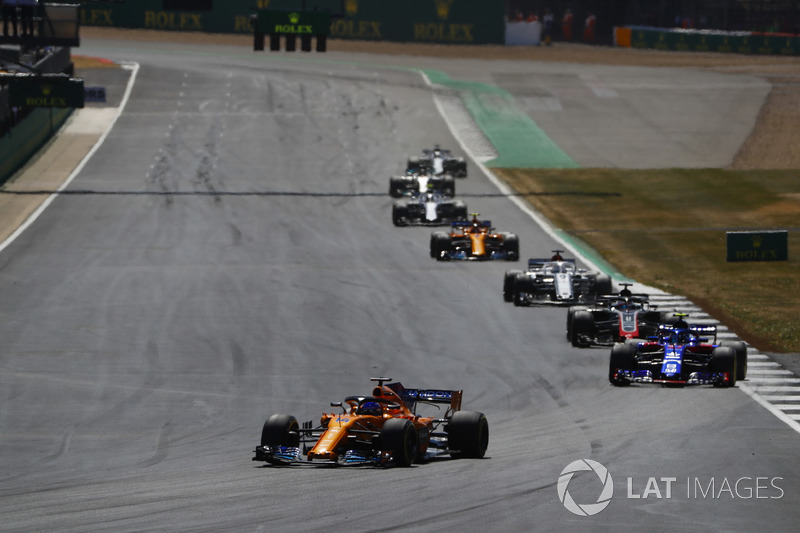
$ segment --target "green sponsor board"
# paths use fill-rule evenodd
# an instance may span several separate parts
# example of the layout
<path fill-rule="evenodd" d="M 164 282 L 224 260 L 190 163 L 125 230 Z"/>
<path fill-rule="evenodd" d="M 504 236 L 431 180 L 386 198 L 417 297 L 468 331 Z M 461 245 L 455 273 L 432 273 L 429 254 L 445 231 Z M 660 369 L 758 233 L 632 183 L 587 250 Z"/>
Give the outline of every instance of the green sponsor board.
<path fill-rule="evenodd" d="M 265 34 L 323 35 L 327 35 L 330 24 L 330 14 L 318 12 L 282 11 L 266 10 L 259 10 L 257 17 L 256 30 Z"/>
<path fill-rule="evenodd" d="M 9 102 L 10 106 L 27 107 L 80 108 L 84 108 L 84 84 L 82 79 L 70 78 L 65 75 L 17 75 L 6 78 L 10 80 L 9 91 Z"/>
<path fill-rule="evenodd" d="M 783 261 L 788 260 L 788 231 L 772 231 L 746 232 L 727 232 L 727 262 L 752 261 Z"/>
<path fill-rule="evenodd" d="M 219 33 L 253 33 L 252 15 L 258 10 L 281 11 L 315 11 L 331 15 L 329 23 L 329 36 L 333 38 L 406 42 L 478 44 L 503 44 L 505 39 L 505 2 L 487 2 L 483 0 L 404 0 L 401 4 L 379 0 L 255 0 L 241 0 L 215 1 L 211 11 L 163 10 L 163 0 L 139 0 L 121 3 L 109 2 L 94 2 L 81 6 L 81 24 L 85 25 Z"/>

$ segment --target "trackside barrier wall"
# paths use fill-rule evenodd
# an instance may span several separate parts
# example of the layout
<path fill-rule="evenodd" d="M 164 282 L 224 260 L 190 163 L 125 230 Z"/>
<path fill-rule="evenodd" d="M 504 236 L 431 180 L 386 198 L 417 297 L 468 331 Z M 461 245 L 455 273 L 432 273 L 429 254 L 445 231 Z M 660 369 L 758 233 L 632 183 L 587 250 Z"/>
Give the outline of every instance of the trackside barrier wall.
<path fill-rule="evenodd" d="M 4 183 L 32 157 L 37 151 L 42 146 L 56 133 L 73 111 L 73 108 L 35 108 L 5 135 L 0 138 L 0 183 Z"/>
<path fill-rule="evenodd" d="M 339 39 L 460 44 L 505 44 L 505 2 L 480 0 L 403 0 L 400 10 L 397 3 L 379 0 L 307 0 L 308 7 L 340 14 L 344 4 L 343 17 L 331 19 L 329 37 Z M 163 9 L 164 0 L 138 0 L 121 3 L 107 2 L 84 3 L 81 10 L 81 24 L 87 26 L 100 26 L 198 32 L 253 34 L 253 29 L 250 17 L 256 9 L 301 10 L 301 0 L 239 0 L 215 1 L 210 11 L 168 11 Z"/>
<path fill-rule="evenodd" d="M 800 36 L 781 34 L 766 34 L 747 32 L 725 32 L 705 30 L 692 30 L 634 27 L 617 27 L 614 32 L 615 45 L 625 47 L 677 51 L 715 52 L 763 55 L 781 55 L 794 56 L 800 54 Z"/>

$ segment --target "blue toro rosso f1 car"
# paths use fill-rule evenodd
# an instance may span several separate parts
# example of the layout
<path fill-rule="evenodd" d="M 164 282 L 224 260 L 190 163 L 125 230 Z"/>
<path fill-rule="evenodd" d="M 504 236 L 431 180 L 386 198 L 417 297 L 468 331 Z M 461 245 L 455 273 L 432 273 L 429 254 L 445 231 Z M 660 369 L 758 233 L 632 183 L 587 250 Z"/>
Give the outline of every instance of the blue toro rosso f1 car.
<path fill-rule="evenodd" d="M 740 341 L 724 341 L 716 343 L 717 326 L 690 326 L 683 320 L 684 314 L 676 314 L 678 320 L 673 324 L 660 326 L 657 335 L 643 342 L 633 338 L 613 346 L 610 357 L 609 380 L 612 385 L 622 386 L 634 383 L 658 383 L 667 386 L 700 385 L 712 385 L 720 387 L 730 387 L 746 377 L 747 361 L 747 349 L 745 343 Z"/>

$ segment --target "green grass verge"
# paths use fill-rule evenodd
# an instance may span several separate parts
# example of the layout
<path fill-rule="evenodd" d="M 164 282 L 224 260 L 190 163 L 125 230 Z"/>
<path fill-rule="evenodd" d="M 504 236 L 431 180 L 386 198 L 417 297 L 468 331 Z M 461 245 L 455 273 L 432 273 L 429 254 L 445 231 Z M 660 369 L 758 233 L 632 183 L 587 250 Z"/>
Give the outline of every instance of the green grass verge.
<path fill-rule="evenodd" d="M 733 171 L 718 169 L 619 170 L 615 169 L 509 169 L 495 168 L 494 172 L 518 192 L 555 225 L 593 248 L 622 274 L 644 284 L 687 297 L 761 351 L 800 352 L 800 171 Z M 755 262 L 727 262 L 727 231 L 788 229 L 789 261 Z"/>

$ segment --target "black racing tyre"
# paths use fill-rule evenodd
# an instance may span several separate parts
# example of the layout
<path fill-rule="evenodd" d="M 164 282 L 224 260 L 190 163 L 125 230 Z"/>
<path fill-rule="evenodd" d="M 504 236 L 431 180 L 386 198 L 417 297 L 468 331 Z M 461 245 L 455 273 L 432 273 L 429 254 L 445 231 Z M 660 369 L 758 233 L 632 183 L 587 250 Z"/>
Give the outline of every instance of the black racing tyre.
<path fill-rule="evenodd" d="M 439 186 L 441 193 L 445 196 L 451 197 L 455 196 L 455 182 L 453 176 L 443 176 L 440 180 Z"/>
<path fill-rule="evenodd" d="M 616 371 L 620 369 L 625 370 L 636 370 L 636 361 L 635 357 L 636 351 L 636 346 L 628 343 L 618 343 L 613 346 L 611 351 L 609 369 L 609 380 L 612 385 L 619 386 L 627 385 L 627 382 L 615 378 Z"/>
<path fill-rule="evenodd" d="M 417 432 L 413 424 L 410 420 L 398 418 L 394 418 L 386 421 L 381 429 L 379 438 L 381 451 L 390 452 L 394 462 L 397 466 L 408 467 L 417 459 L 418 441 L 418 437 Z"/>
<path fill-rule="evenodd" d="M 713 349 L 709 366 L 711 372 L 729 372 L 729 381 L 721 386 L 731 387 L 735 386 L 737 380 L 736 355 L 732 347 L 726 346 L 719 346 Z"/>
<path fill-rule="evenodd" d="M 514 298 L 513 299 L 513 294 L 514 278 L 518 275 L 524 273 L 520 270 L 510 270 L 505 272 L 503 282 L 503 298 L 505 302 L 512 302 Z"/>
<path fill-rule="evenodd" d="M 396 177 L 390 177 L 389 188 L 389 195 L 394 198 L 398 198 L 403 196 L 404 186 L 404 179 Z"/>
<path fill-rule="evenodd" d="M 674 311 L 665 311 L 661 313 L 661 318 L 660 322 L 664 325 L 672 326 L 678 321 L 680 317 L 676 317 Z"/>
<path fill-rule="evenodd" d="M 431 234 L 430 243 L 430 256 L 438 260 L 445 259 L 441 256 L 443 252 L 449 251 L 450 245 L 450 237 L 448 233 L 436 231 Z"/>
<path fill-rule="evenodd" d="M 529 294 L 533 291 L 532 282 L 527 274 L 523 272 L 521 272 L 514 277 L 512 287 L 512 301 L 515 306 L 522 306 L 526 305 L 525 294 Z"/>
<path fill-rule="evenodd" d="M 408 208 L 404 203 L 397 202 L 393 205 L 392 212 L 392 219 L 395 226 L 404 226 L 408 225 Z"/>
<path fill-rule="evenodd" d="M 572 338 L 572 322 L 575 312 L 586 309 L 582 306 L 570 306 L 567 311 L 566 335 L 567 341 L 571 342 Z"/>
<path fill-rule="evenodd" d="M 590 311 L 582 310 L 574 313 L 572 321 L 572 328 L 570 341 L 573 346 L 578 347 L 586 347 L 590 345 L 585 339 L 587 337 L 594 337 L 594 316 Z"/>
<path fill-rule="evenodd" d="M 299 425 L 295 417 L 289 415 L 275 414 L 266 419 L 262 429 L 261 442 L 261 446 L 299 446 Z"/>
<path fill-rule="evenodd" d="M 738 382 L 746 379 L 747 367 L 747 345 L 742 341 L 724 340 L 720 342 L 720 346 L 729 347 L 733 349 L 736 359 L 736 378 Z"/>
<path fill-rule="evenodd" d="M 503 242 L 503 247 L 507 255 L 507 261 L 519 261 L 519 240 L 518 235 L 511 233 L 505 235 Z"/>
<path fill-rule="evenodd" d="M 595 280 L 595 284 L 594 288 L 595 298 L 600 295 L 605 295 L 612 294 L 612 282 L 610 276 L 605 274 L 598 274 Z"/>
<path fill-rule="evenodd" d="M 465 203 L 459 200 L 454 202 L 453 216 L 453 220 L 462 222 L 468 220 L 468 209 Z"/>
<path fill-rule="evenodd" d="M 444 171 L 458 178 L 467 178 L 467 166 L 466 162 L 463 158 L 459 157 L 450 159 L 444 161 L 443 168 Z"/>
<path fill-rule="evenodd" d="M 448 447 L 452 458 L 483 458 L 487 449 L 489 440 L 489 432 L 488 421 L 483 413 L 468 411 L 458 411 L 450 418 L 447 429 L 448 435 Z"/>

